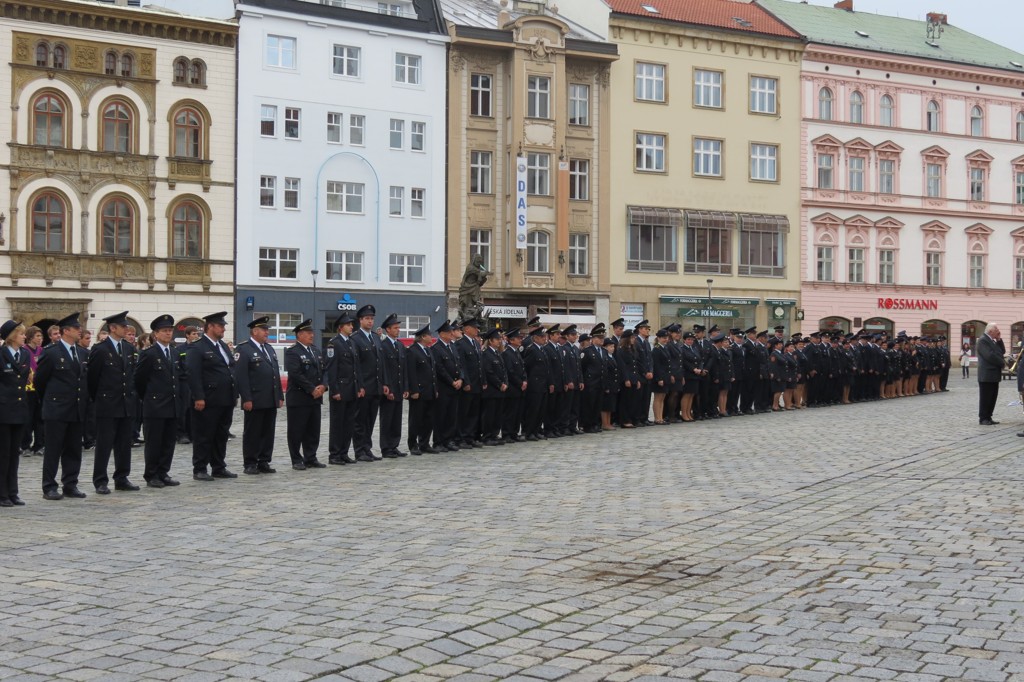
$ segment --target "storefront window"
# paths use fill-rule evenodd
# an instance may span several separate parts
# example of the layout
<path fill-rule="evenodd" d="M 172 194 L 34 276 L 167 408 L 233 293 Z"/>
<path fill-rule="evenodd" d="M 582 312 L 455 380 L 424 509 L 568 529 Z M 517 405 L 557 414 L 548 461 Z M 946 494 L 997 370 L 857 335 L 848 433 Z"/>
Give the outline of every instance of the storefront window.
<path fill-rule="evenodd" d="M 659 323 L 663 327 L 677 321 L 684 330 L 691 330 L 696 323 L 707 327 L 717 324 L 721 330 L 726 331 L 734 327 L 745 329 L 755 324 L 756 310 L 760 301 L 756 299 L 736 299 L 713 297 L 709 306 L 707 297 L 665 297 L 660 300 Z"/>
<path fill-rule="evenodd" d="M 840 317 L 827 317 L 820 320 L 819 319 L 818 330 L 823 331 L 848 333 L 850 330 L 850 320 Z"/>
<path fill-rule="evenodd" d="M 983 321 L 975 320 L 964 322 L 961 326 L 961 343 L 966 342 L 970 343 L 972 349 L 976 349 L 976 341 L 984 332 L 987 323 Z"/>
<path fill-rule="evenodd" d="M 934 319 L 923 322 L 921 326 L 921 335 L 936 338 L 939 336 L 945 336 L 948 341 L 950 334 L 950 328 L 948 323 L 942 320 Z"/>
<path fill-rule="evenodd" d="M 1019 321 L 1012 324 L 1010 328 L 1010 337 L 1011 345 L 1006 349 L 1013 354 L 1016 355 L 1021 346 L 1021 342 L 1024 341 L 1024 321 Z"/>
<path fill-rule="evenodd" d="M 885 332 L 891 337 L 894 332 L 894 324 L 892 320 L 885 318 L 875 317 L 865 320 L 864 325 L 864 329 L 870 332 L 877 333 Z"/>

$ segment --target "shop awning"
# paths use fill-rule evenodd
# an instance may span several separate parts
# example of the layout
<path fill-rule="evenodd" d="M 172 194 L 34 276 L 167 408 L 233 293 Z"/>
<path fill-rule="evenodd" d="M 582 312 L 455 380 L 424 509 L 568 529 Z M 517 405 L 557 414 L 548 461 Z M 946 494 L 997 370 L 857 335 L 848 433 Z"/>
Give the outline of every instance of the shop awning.
<path fill-rule="evenodd" d="M 632 225 L 651 225 L 675 227 L 679 227 L 682 223 L 682 211 L 678 209 L 669 208 L 634 206 L 627 206 L 629 222 Z"/>
<path fill-rule="evenodd" d="M 741 230 L 746 231 L 768 232 L 775 233 L 788 233 L 790 228 L 790 224 L 787 216 L 781 215 L 740 213 L 740 224 Z"/>

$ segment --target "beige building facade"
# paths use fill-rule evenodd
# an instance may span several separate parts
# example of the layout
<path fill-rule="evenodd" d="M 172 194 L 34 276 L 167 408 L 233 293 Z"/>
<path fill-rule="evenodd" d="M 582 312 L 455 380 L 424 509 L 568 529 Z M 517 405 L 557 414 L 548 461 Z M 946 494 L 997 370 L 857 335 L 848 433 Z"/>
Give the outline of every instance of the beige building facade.
<path fill-rule="evenodd" d="M 612 108 L 611 166 L 616 170 L 611 187 L 610 249 L 611 319 L 622 317 L 629 327 L 646 318 L 657 328 L 679 321 L 687 330 L 694 324 L 718 324 L 722 329 L 783 326 L 787 332 L 799 327 L 800 257 L 800 71 L 802 44 L 794 33 L 755 6 L 730 1 L 677 4 L 675 11 L 613 0 L 610 37 L 618 46 L 620 58 L 611 68 Z M 708 21 L 714 10 L 725 12 L 721 19 Z"/>

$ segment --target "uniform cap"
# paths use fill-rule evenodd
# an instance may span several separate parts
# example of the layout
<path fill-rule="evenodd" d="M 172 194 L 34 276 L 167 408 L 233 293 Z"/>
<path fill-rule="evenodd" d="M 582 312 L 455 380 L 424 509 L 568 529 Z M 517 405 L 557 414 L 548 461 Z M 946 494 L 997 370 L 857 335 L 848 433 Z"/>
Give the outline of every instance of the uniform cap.
<path fill-rule="evenodd" d="M 578 334 L 578 330 L 577 326 L 573 324 L 566 327 L 562 332 L 563 336 L 564 335 Z"/>
<path fill-rule="evenodd" d="M 414 333 L 414 338 L 419 338 L 425 336 L 431 336 L 430 325 L 428 323 Z"/>
<path fill-rule="evenodd" d="M 667 338 L 668 336 L 668 331 L 665 329 L 660 329 L 654 334 L 658 338 Z"/>
<path fill-rule="evenodd" d="M 228 325 L 227 324 L 226 318 L 228 314 L 226 310 L 220 312 L 214 313 L 203 317 L 202 319 L 208 324 Z"/>
<path fill-rule="evenodd" d="M 616 344 L 615 340 L 612 338 L 608 338 L 603 341 L 603 346 L 615 346 Z"/>
<path fill-rule="evenodd" d="M 251 321 L 247 323 L 247 327 L 251 329 L 260 328 L 265 329 L 269 329 L 270 318 L 267 315 L 262 317 L 256 318 Z"/>
<path fill-rule="evenodd" d="M 531 331 L 530 336 L 536 337 L 543 336 L 547 335 L 547 330 L 542 326 L 541 326 Z"/>
<path fill-rule="evenodd" d="M 356 320 L 351 314 L 350 312 L 346 311 L 341 314 L 337 319 L 335 323 L 335 328 L 339 327 L 346 324 L 355 324 Z"/>
<path fill-rule="evenodd" d="M 767 337 L 768 333 L 767 330 L 763 330 L 758 332 L 757 331 L 756 338 L 760 338 Z"/>
<path fill-rule="evenodd" d="M 638 330 L 645 327 L 649 329 L 651 325 L 647 319 L 645 319 L 635 325 L 634 329 Z"/>
<path fill-rule="evenodd" d="M 756 326 L 744 330 L 744 334 L 756 334 L 757 330 Z"/>
<path fill-rule="evenodd" d="M 695 334 L 691 331 L 685 331 L 687 332 L 683 332 L 682 337 L 685 341 L 685 339 L 690 339 L 695 338 Z"/>
<path fill-rule="evenodd" d="M 700 324 L 694 324 L 693 327 L 693 331 L 696 332 L 701 332 L 706 330 L 706 327 Z"/>
<path fill-rule="evenodd" d="M 480 328 L 480 321 L 476 318 L 471 317 L 471 318 L 466 319 L 461 322 L 461 327 L 472 327 L 478 329 Z"/>
<path fill-rule="evenodd" d="M 591 330 L 590 334 L 592 336 L 605 335 L 606 331 L 605 325 L 602 323 L 597 323 Z"/>
<path fill-rule="evenodd" d="M 665 329 L 671 333 L 681 332 L 681 326 L 677 323 L 672 323 Z"/>
<path fill-rule="evenodd" d="M 540 320 L 539 316 L 534 316 L 528 320 L 525 326 L 528 327 L 532 327 L 540 324 Z"/>
<path fill-rule="evenodd" d="M 368 316 L 375 316 L 376 312 L 374 306 L 370 304 L 368 304 L 361 307 L 357 312 L 356 318 L 360 318 Z"/>
<path fill-rule="evenodd" d="M 613 327 L 624 326 L 625 322 L 623 318 L 619 318 L 610 323 L 612 328 Z"/>
<path fill-rule="evenodd" d="M 521 337 L 520 328 L 512 328 L 505 333 L 505 337 L 508 339 Z"/>
<path fill-rule="evenodd" d="M 782 325 L 778 325 L 774 327 L 773 326 L 774 331 L 779 332 L 784 331 L 785 327 Z"/>
<path fill-rule="evenodd" d="M 174 319 L 170 314 L 165 314 L 159 316 L 152 321 L 150 325 L 151 330 L 155 331 L 166 328 L 172 328 L 176 325 Z"/>
<path fill-rule="evenodd" d="M 582 343 L 586 341 L 589 341 L 591 338 L 589 334 L 584 333 L 579 336 L 579 342 Z"/>
<path fill-rule="evenodd" d="M 553 325 L 547 329 L 547 333 L 550 335 L 551 334 L 556 334 L 560 333 L 559 326 L 558 324 Z"/>
<path fill-rule="evenodd" d="M 729 330 L 729 334 L 733 336 L 738 336 L 742 334 L 744 332 L 738 328 L 732 328 Z"/>
<path fill-rule="evenodd" d="M 304 319 L 300 324 L 293 328 L 293 333 L 298 333 L 302 331 L 312 331 L 312 319 Z"/>
<path fill-rule="evenodd" d="M 725 340 L 725 334 L 717 333 L 710 338 L 711 343 L 717 343 L 721 342 Z"/>
<path fill-rule="evenodd" d="M 19 326 L 19 323 L 13 320 L 9 320 L 0 325 L 0 340 L 6 341 L 7 337 Z"/>
<path fill-rule="evenodd" d="M 453 330 L 452 323 L 446 319 L 440 324 L 436 330 L 437 333 L 445 332 L 449 332 Z"/>
<path fill-rule="evenodd" d="M 718 325 L 717 324 L 713 324 L 708 332 L 710 334 L 712 334 L 716 332 L 720 329 Z"/>
<path fill-rule="evenodd" d="M 396 324 L 400 323 L 399 319 L 396 313 L 391 313 L 386 317 L 384 321 L 381 325 L 381 328 L 386 328 Z"/>
<path fill-rule="evenodd" d="M 499 329 L 495 328 L 482 334 L 482 338 L 487 341 L 493 340 L 501 337 L 501 333 Z"/>
<path fill-rule="evenodd" d="M 109 325 L 113 324 L 115 325 L 126 326 L 129 324 L 127 318 L 129 311 L 124 311 L 102 319 Z"/>
<path fill-rule="evenodd" d="M 625 339 L 626 338 L 632 337 L 634 333 L 633 330 L 627 329 L 625 329 L 622 333 L 621 338 Z"/>

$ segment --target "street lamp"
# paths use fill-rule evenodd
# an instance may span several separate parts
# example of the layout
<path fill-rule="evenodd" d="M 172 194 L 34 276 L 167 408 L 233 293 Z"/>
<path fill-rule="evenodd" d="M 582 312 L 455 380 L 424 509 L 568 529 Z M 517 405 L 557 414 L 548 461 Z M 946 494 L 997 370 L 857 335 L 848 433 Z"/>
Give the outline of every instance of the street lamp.
<path fill-rule="evenodd" d="M 317 322 L 316 318 L 317 314 L 316 304 L 317 294 L 317 283 L 316 278 L 319 273 L 318 269 L 315 268 L 311 270 L 313 295 L 312 318 L 313 326 L 317 327 Z"/>
<path fill-rule="evenodd" d="M 710 331 L 711 323 L 712 301 L 712 285 L 714 280 L 711 277 L 706 280 L 708 287 L 708 306 L 706 320 L 706 328 Z"/>

